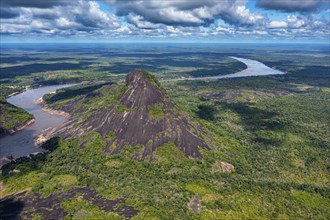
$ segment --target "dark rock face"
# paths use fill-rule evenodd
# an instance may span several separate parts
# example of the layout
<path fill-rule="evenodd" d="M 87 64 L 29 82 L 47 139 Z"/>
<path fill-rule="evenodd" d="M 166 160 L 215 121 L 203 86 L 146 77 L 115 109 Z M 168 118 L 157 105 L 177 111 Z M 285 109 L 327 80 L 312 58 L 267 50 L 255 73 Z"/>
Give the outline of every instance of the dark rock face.
<path fill-rule="evenodd" d="M 211 149 L 201 137 L 207 133 L 196 123 L 192 122 L 190 118 L 181 113 L 169 99 L 166 95 L 166 91 L 162 89 L 157 81 L 149 74 L 140 70 L 136 70 L 127 74 L 126 82 L 127 89 L 119 99 L 121 104 L 125 106 L 126 110 L 118 113 L 118 106 L 114 104 L 105 110 L 101 110 L 92 115 L 87 121 L 80 122 L 78 128 L 76 125 L 79 120 L 73 120 L 58 132 L 62 137 L 66 138 L 74 136 L 78 137 L 93 131 L 99 132 L 104 139 L 110 133 L 114 134 L 113 138 L 107 141 L 107 147 L 105 151 L 112 154 L 118 154 L 126 146 L 131 147 L 139 145 L 144 146 L 143 150 L 137 153 L 133 159 L 141 160 L 148 158 L 152 161 L 154 157 L 153 153 L 161 146 L 169 142 L 174 143 L 186 156 L 200 159 L 203 158 L 198 148 L 205 149 Z M 150 113 L 155 106 L 159 114 L 156 118 Z"/>
<path fill-rule="evenodd" d="M 126 107 L 131 108 L 138 107 L 138 108 L 142 107 L 146 107 L 150 105 L 159 103 L 163 101 L 164 99 L 164 92 L 160 89 L 155 86 L 157 85 L 153 85 L 147 78 L 147 73 L 144 72 L 139 70 L 136 70 L 129 73 L 126 78 L 126 85 L 128 86 L 128 90 L 126 91 L 121 99 L 121 101 Z"/>
<path fill-rule="evenodd" d="M 114 212 L 128 219 L 129 219 L 138 214 L 140 212 L 131 206 L 125 204 L 126 198 L 121 198 L 114 200 L 110 200 L 98 195 L 96 191 L 85 187 L 75 188 L 69 191 L 65 192 L 58 192 L 50 195 L 46 197 L 42 197 L 40 194 L 32 192 L 32 193 L 21 192 L 21 193 L 6 197 L 0 200 L 0 207 L 4 209 L 0 210 L 0 219 L 32 219 L 33 214 L 37 213 L 42 215 L 46 219 L 64 219 L 68 214 L 61 206 L 61 202 L 78 197 L 96 206 L 102 210 L 108 212 Z M 23 214 L 24 218 L 21 218 Z"/>

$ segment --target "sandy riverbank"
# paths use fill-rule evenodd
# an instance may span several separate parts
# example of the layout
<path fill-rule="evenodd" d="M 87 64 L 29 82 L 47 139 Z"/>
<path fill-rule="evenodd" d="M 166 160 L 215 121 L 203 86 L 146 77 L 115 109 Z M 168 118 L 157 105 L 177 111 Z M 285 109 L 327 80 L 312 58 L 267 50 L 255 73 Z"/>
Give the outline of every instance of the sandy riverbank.
<path fill-rule="evenodd" d="M 63 116 L 67 118 L 71 117 L 70 116 L 70 114 L 66 112 L 58 110 L 51 109 L 47 107 L 47 105 L 44 101 L 42 97 L 38 99 L 35 102 L 35 104 L 39 105 L 42 109 L 44 111 L 45 111 L 50 114 Z"/>
<path fill-rule="evenodd" d="M 12 129 L 8 130 L 9 135 L 10 134 L 14 134 L 14 133 L 22 130 L 29 126 L 35 122 L 35 119 L 34 118 L 30 120 L 24 124 Z"/>

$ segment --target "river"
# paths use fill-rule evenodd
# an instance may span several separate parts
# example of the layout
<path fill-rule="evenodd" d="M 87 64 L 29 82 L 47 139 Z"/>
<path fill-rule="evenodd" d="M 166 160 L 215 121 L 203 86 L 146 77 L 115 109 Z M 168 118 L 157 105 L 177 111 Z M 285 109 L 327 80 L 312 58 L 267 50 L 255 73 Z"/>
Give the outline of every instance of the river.
<path fill-rule="evenodd" d="M 216 79 L 235 78 L 244 77 L 257 76 L 274 75 L 278 75 L 285 74 L 285 73 L 279 70 L 273 69 L 269 67 L 258 61 L 244 58 L 232 57 L 230 57 L 244 63 L 247 67 L 246 69 L 236 73 L 224 75 L 211 76 L 201 77 L 196 77 L 180 78 L 165 80 L 162 81 L 173 81 L 192 80 L 197 80 Z"/>
<path fill-rule="evenodd" d="M 61 126 L 66 120 L 66 118 L 62 116 L 49 114 L 48 112 L 43 111 L 39 105 L 35 104 L 35 101 L 44 95 L 55 91 L 58 89 L 74 85 L 74 84 L 47 86 L 35 89 L 32 89 L 11 97 L 7 101 L 14 105 L 22 108 L 34 115 L 35 119 L 35 123 L 21 131 L 18 132 L 12 135 L 7 135 L 1 138 L 0 139 L 0 158 L 9 155 L 13 155 L 15 158 L 28 155 L 37 152 L 43 151 L 35 145 L 34 142 L 35 138 L 46 131 Z M 247 69 L 233 74 L 206 77 L 186 78 L 180 78 L 168 80 L 162 80 L 165 81 L 190 80 L 218 79 L 243 77 L 254 76 L 276 75 L 285 73 L 271 68 L 258 61 L 242 58 L 232 57 L 232 58 L 247 64 Z"/>
<path fill-rule="evenodd" d="M 35 101 L 44 95 L 53 92 L 57 89 L 63 88 L 75 85 L 76 84 L 67 84 L 63 85 L 59 85 L 40 87 L 40 88 L 28 90 L 17 95 L 11 97 L 7 99 L 8 102 L 16 106 L 24 109 L 35 116 L 35 123 L 28 127 L 11 135 L 7 135 L 1 138 L 0 139 L 0 158 L 5 157 L 3 156 L 11 155 L 15 158 L 28 155 L 37 152 L 41 152 L 41 149 L 34 145 L 34 139 L 41 134 L 47 129 L 50 130 L 50 129 L 58 127 L 65 122 L 66 118 L 62 116 L 50 114 L 42 110 L 40 106 L 34 103 Z"/>

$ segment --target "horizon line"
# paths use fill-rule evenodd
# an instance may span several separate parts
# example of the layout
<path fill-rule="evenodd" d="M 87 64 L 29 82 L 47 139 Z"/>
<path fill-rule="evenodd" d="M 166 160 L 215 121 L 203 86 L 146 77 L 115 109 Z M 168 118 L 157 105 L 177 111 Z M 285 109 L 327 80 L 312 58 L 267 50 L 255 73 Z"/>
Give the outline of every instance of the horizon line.
<path fill-rule="evenodd" d="M 91 41 L 87 42 L 87 41 L 78 42 L 62 41 L 64 42 L 49 41 L 37 42 L 31 41 L 25 42 L 11 41 L 1 42 L 0 40 L 0 44 L 123 44 L 121 43 L 130 44 L 199 44 L 251 44 L 325 44 L 330 45 L 330 42 L 312 42 L 314 41 L 296 42 L 287 41 L 281 42 L 269 42 L 265 41 L 261 42 L 221 42 L 203 41 L 201 42 L 195 41 L 179 41 L 175 42 L 171 41 L 148 41 L 150 42 L 142 41 L 103 41 L 97 42 Z"/>

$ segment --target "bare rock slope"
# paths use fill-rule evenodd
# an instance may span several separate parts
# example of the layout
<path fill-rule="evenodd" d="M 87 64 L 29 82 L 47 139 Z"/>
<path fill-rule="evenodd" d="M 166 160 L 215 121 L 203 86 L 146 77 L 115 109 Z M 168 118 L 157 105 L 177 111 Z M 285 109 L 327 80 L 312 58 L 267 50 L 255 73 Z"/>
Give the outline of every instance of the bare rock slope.
<path fill-rule="evenodd" d="M 73 119 L 56 133 L 65 138 L 72 137 L 81 137 L 90 132 L 98 132 L 106 142 L 106 147 L 105 152 L 113 154 L 117 154 L 125 147 L 141 146 L 142 150 L 135 154 L 135 159 L 145 159 L 148 157 L 151 161 L 154 157 L 153 153 L 160 147 L 167 143 L 173 143 L 186 157 L 203 158 L 200 149 L 210 149 L 204 138 L 207 134 L 201 127 L 188 116 L 180 112 L 171 100 L 167 97 L 166 92 L 161 86 L 154 76 L 142 70 L 136 70 L 129 73 L 126 78 L 126 88 L 118 99 L 118 103 L 110 103 L 108 107 L 100 109 L 94 113 L 86 120 Z"/>

